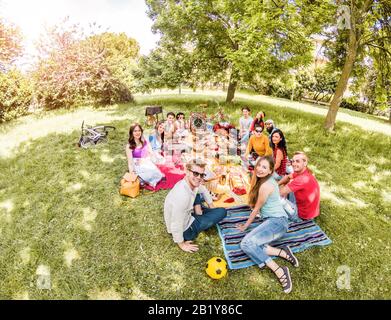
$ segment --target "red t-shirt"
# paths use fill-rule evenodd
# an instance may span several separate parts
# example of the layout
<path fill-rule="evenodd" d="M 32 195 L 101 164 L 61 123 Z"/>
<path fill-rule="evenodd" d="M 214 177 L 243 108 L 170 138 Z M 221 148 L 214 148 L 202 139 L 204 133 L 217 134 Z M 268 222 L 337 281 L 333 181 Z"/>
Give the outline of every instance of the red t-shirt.
<path fill-rule="evenodd" d="M 320 190 L 319 185 L 315 177 L 306 169 L 302 174 L 298 174 L 294 172 L 292 181 L 287 185 L 294 193 L 296 200 L 298 210 L 298 214 L 300 218 L 305 219 L 312 219 L 316 217 L 320 214 Z"/>

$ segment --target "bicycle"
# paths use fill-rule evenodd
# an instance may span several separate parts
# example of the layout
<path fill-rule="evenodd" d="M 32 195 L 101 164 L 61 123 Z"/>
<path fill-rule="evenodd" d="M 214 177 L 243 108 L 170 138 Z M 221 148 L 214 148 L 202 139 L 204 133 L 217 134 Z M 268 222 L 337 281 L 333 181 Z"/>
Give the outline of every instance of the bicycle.
<path fill-rule="evenodd" d="M 81 135 L 78 144 L 78 146 L 86 149 L 86 148 L 97 145 L 98 144 L 103 143 L 108 141 L 108 133 L 109 133 L 108 129 L 113 130 L 117 129 L 113 126 L 108 126 L 104 125 L 100 126 L 96 126 L 94 127 L 86 125 L 86 128 L 84 125 L 84 121 L 82 122 L 81 131 Z"/>

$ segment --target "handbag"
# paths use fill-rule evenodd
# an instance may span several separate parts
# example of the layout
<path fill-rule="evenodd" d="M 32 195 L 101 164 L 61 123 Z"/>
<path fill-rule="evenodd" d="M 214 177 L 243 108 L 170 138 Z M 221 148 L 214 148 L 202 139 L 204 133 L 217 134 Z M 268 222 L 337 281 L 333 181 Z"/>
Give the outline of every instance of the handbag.
<path fill-rule="evenodd" d="M 134 198 L 138 196 L 140 192 L 140 181 L 137 175 L 128 173 L 126 173 L 121 180 L 120 185 L 121 183 L 120 190 L 120 194 L 123 195 L 130 196 L 128 197 Z"/>

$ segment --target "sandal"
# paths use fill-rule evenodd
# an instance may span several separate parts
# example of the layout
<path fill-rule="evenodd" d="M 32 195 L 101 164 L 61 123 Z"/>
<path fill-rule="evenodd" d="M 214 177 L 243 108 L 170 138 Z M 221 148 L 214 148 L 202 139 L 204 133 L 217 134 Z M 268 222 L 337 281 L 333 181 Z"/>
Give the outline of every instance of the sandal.
<path fill-rule="evenodd" d="M 280 247 L 280 251 L 278 255 L 279 257 L 283 257 L 280 255 L 283 250 L 286 254 L 287 256 L 285 259 L 291 263 L 295 268 L 299 267 L 299 263 L 297 258 L 294 255 L 289 246 L 285 246 L 281 248 Z"/>
<path fill-rule="evenodd" d="M 273 272 L 277 275 L 276 272 L 277 270 L 282 269 L 284 273 L 279 277 L 277 276 L 277 277 L 283 288 L 283 291 L 286 293 L 290 293 L 292 289 L 292 283 L 289 270 L 287 267 L 283 266 L 284 267 L 279 267 L 275 270 Z"/>

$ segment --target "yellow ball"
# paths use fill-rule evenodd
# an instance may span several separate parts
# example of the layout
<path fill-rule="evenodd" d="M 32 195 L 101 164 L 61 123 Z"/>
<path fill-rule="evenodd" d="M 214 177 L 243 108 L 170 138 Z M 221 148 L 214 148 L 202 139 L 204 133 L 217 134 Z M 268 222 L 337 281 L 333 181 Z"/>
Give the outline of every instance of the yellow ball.
<path fill-rule="evenodd" d="M 206 273 L 213 279 L 220 279 L 227 275 L 228 270 L 227 268 L 227 264 L 225 260 L 219 257 L 214 257 L 209 260 L 208 261 L 206 267 Z"/>

